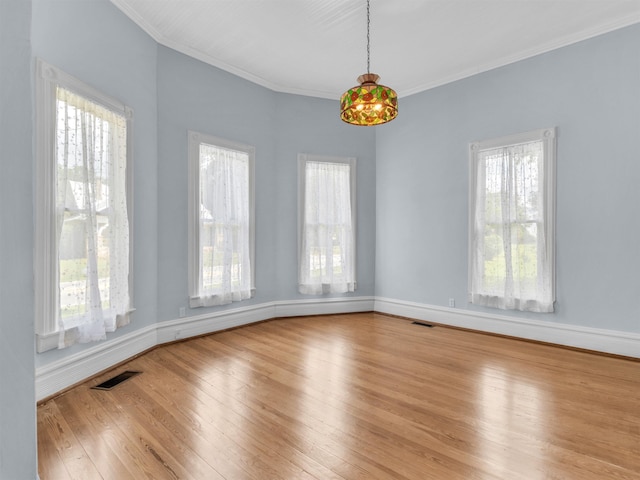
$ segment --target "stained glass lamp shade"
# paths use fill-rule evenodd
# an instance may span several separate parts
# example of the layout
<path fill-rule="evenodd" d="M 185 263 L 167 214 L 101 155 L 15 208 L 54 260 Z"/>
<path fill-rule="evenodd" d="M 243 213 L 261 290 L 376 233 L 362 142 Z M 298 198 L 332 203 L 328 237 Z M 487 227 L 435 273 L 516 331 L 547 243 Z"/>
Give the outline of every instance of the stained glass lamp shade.
<path fill-rule="evenodd" d="M 347 123 L 360 126 L 370 126 L 384 124 L 394 119 L 397 115 L 397 95 L 395 91 L 388 87 L 377 83 L 379 76 L 372 73 L 367 73 L 358 77 L 358 81 L 360 85 L 353 87 L 346 91 L 341 97 L 341 119 Z"/>

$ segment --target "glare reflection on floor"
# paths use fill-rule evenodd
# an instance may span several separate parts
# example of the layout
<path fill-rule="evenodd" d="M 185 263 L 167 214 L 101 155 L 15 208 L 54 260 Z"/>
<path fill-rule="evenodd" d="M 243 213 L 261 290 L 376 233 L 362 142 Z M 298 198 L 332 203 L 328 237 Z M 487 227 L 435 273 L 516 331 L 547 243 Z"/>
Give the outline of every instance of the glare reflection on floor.
<path fill-rule="evenodd" d="M 335 434 L 341 436 L 341 441 L 333 443 L 332 454 L 340 456 L 345 453 L 345 448 L 349 438 L 350 422 L 344 407 L 344 397 L 350 394 L 349 388 L 352 377 L 351 368 L 354 362 L 345 360 L 350 354 L 351 346 L 337 335 L 328 342 L 307 343 L 303 369 L 306 380 L 305 391 L 309 391 L 310 395 L 304 395 L 301 407 L 305 417 L 315 417 L 313 429 L 319 433 L 318 438 L 330 437 Z M 317 395 L 310 391 L 321 389 L 324 402 L 322 406 L 317 405 Z M 341 451 L 335 451 L 336 446 Z"/>
<path fill-rule="evenodd" d="M 481 450 L 479 456 L 492 465 L 492 471 L 501 478 L 507 478 L 515 473 L 521 474 L 525 471 L 527 480 L 542 480 L 547 478 L 538 461 L 539 455 L 526 457 L 521 454 L 510 456 L 510 449 L 516 445 L 520 451 L 544 449 L 545 426 L 549 405 L 545 393 L 534 384 L 516 376 L 500 366 L 492 366 L 484 365 L 480 372 L 477 392 L 479 445 Z"/>

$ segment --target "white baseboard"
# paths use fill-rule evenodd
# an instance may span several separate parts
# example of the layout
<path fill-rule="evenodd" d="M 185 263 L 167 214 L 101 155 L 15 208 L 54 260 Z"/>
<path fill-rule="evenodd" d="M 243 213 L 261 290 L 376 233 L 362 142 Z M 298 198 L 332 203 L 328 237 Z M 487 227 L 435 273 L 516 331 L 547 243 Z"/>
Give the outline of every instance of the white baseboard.
<path fill-rule="evenodd" d="M 142 328 L 117 338 L 98 343 L 92 348 L 69 356 L 36 369 L 35 380 L 36 400 L 41 400 L 57 393 L 92 376 L 134 356 L 156 345 L 156 326 Z"/>
<path fill-rule="evenodd" d="M 252 306 L 235 308 L 167 321 L 157 324 L 157 344 L 161 344 L 177 340 L 193 337 L 261 321 L 274 318 L 274 308 L 273 303 L 268 303 Z"/>
<path fill-rule="evenodd" d="M 640 358 L 640 334 L 579 326 L 480 312 L 422 304 L 385 298 L 376 297 L 374 308 L 375 312 L 386 313 L 441 324 L 538 341 L 618 355 Z"/>
<path fill-rule="evenodd" d="M 453 326 L 613 354 L 640 358 L 640 335 L 631 333 L 562 324 L 422 304 L 378 297 L 340 297 L 342 298 L 311 299 L 271 302 L 252 306 L 235 308 L 162 322 L 104 342 L 98 343 L 92 348 L 40 367 L 36 371 L 36 399 L 42 400 L 157 345 L 274 318 L 285 317 L 374 311 Z"/>
<path fill-rule="evenodd" d="M 35 382 L 37 401 L 51 396 L 96 374 L 122 362 L 157 345 L 279 317 L 299 316 L 373 311 L 374 297 L 339 297 L 341 298 L 311 299 L 273 302 L 206 313 L 202 315 L 186 317 L 162 322 L 104 342 L 97 343 L 93 347 L 36 369 Z"/>
<path fill-rule="evenodd" d="M 334 314 L 362 312 L 369 312 L 374 310 L 375 297 L 342 297 L 338 298 L 316 299 L 317 298 L 292 301 L 285 301 L 275 302 L 275 317 L 279 318 L 283 317 Z"/>

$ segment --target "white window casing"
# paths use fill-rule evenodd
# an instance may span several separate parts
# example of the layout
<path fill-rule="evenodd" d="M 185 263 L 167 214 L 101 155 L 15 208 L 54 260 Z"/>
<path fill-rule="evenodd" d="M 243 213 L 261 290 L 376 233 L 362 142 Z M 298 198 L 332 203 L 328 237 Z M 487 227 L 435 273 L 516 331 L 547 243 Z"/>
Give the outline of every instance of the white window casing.
<path fill-rule="evenodd" d="M 547 128 L 469 144 L 469 168 L 469 301 L 474 304 L 496 308 L 538 312 L 553 312 L 555 297 L 555 177 L 556 135 L 555 128 Z"/>
<path fill-rule="evenodd" d="M 221 305 L 251 298 L 255 293 L 255 195 L 254 191 L 255 147 L 193 131 L 188 131 L 188 138 L 188 273 L 189 304 L 191 308 Z"/>
<path fill-rule="evenodd" d="M 356 277 L 356 159 L 348 157 L 335 157 L 305 154 L 298 154 L 298 289 L 300 293 L 313 295 L 354 292 L 357 286 Z"/>
<path fill-rule="evenodd" d="M 132 276 L 133 257 L 132 252 L 133 211 L 132 198 L 132 143 L 133 113 L 132 109 L 41 60 L 36 61 L 36 236 L 34 258 L 36 348 L 38 352 L 65 347 L 77 341 L 81 342 L 104 339 L 106 333 L 129 323 L 133 305 Z M 73 307 L 81 313 L 61 314 L 60 252 L 63 231 L 69 217 L 94 218 L 100 216 L 103 227 L 98 241 L 109 262 L 118 262 L 119 267 L 108 266 L 109 278 L 100 279 L 97 268 L 90 268 L 101 253 L 87 254 L 85 274 L 87 278 L 85 285 L 72 285 L 84 306 Z M 80 178 L 58 178 L 59 172 L 67 172 L 65 159 L 62 171 L 59 162 L 71 150 L 95 171 L 95 162 L 100 162 L 104 169 L 95 176 L 101 195 L 100 204 L 88 199 L 90 191 L 95 193 L 96 188 Z M 94 137 L 81 137 L 77 132 L 65 133 L 70 117 L 60 117 L 68 112 L 83 126 L 79 131 L 85 133 L 97 124 L 98 132 L 88 132 Z M 80 250 L 86 247 L 91 251 L 91 241 L 76 232 L 71 239 Z M 86 146 L 86 138 L 100 140 L 99 151 Z M 65 194 L 59 192 L 58 182 L 64 183 Z M 95 121 L 89 128 L 82 117 Z M 111 232 L 120 227 L 121 236 Z M 68 209 L 67 202 L 74 203 L 75 207 Z M 81 164 L 73 164 L 76 169 L 81 168 Z M 66 153 L 58 152 L 62 147 Z"/>

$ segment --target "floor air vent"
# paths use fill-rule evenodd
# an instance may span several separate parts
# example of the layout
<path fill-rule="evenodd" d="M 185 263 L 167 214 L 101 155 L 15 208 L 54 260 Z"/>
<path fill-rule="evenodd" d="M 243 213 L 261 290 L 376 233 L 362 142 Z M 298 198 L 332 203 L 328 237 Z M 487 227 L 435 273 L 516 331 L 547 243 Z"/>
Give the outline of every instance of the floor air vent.
<path fill-rule="evenodd" d="M 92 387 L 92 389 L 105 390 L 110 390 L 125 381 L 132 377 L 141 373 L 143 373 L 139 371 L 126 371 L 98 385 Z"/>
<path fill-rule="evenodd" d="M 425 327 L 432 328 L 434 327 L 434 325 L 426 323 L 414 321 L 415 322 L 412 322 L 413 325 L 417 325 Z"/>

